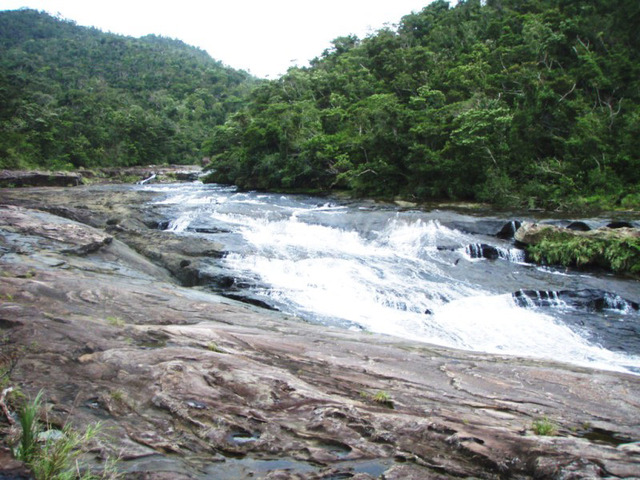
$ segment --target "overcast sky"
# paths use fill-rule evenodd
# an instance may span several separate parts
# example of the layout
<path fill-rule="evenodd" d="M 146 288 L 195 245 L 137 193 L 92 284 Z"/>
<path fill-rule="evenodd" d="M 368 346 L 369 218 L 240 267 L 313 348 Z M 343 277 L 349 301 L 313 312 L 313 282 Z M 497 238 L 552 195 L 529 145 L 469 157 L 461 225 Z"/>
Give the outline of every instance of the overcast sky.
<path fill-rule="evenodd" d="M 27 7 L 58 14 L 83 26 L 94 26 L 104 31 L 138 37 L 151 33 L 179 39 L 205 50 L 214 58 L 232 67 L 249 71 L 256 76 L 275 78 L 294 65 L 306 66 L 309 60 L 320 55 L 335 37 L 354 34 L 362 38 L 387 24 L 397 24 L 403 15 L 421 10 L 431 0 L 186 0 L 178 1 L 166 0 L 0 0 L 0 10 L 6 10 Z"/>

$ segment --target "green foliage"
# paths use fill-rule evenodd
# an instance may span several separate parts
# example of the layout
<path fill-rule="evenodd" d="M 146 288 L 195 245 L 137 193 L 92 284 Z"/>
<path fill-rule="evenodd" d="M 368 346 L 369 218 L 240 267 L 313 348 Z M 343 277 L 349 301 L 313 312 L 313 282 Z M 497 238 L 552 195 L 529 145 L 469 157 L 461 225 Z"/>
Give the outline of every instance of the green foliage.
<path fill-rule="evenodd" d="M 39 448 L 38 454 L 28 463 L 38 480 L 70 480 L 78 478 L 85 480 L 99 478 L 88 471 L 84 473 L 80 472 L 76 464 L 76 459 L 82 454 L 82 448 L 95 438 L 100 429 L 100 425 L 89 426 L 82 434 L 68 426 L 59 431 L 50 431 L 46 433 L 59 432 L 61 433 L 49 436 Z"/>
<path fill-rule="evenodd" d="M 217 353 L 226 353 L 223 349 L 218 346 L 215 342 L 208 342 L 206 346 L 207 350 Z"/>
<path fill-rule="evenodd" d="M 110 395 L 112 399 L 118 402 L 123 402 L 125 398 L 125 394 L 122 390 L 118 389 L 117 389 L 110 392 Z"/>
<path fill-rule="evenodd" d="M 106 320 L 109 325 L 121 327 L 126 325 L 125 321 L 119 317 L 111 316 L 107 316 Z"/>
<path fill-rule="evenodd" d="M 39 418 L 41 407 L 42 391 L 40 391 L 33 401 L 25 403 L 20 410 L 18 415 L 22 431 L 20 443 L 15 453 L 17 458 L 30 465 L 34 460 L 38 451 L 38 436 L 41 431 L 41 427 L 39 423 Z"/>
<path fill-rule="evenodd" d="M 233 70 L 210 58 L 205 52 L 178 41 L 151 35 L 138 39 L 111 34 L 79 26 L 33 10 L 0 11 L 0 168 L 44 168 L 62 170 L 85 167 L 199 162 L 203 155 L 202 144 L 213 127 L 223 123 L 229 113 L 235 111 L 246 93 L 256 81 L 246 73 Z"/>
<path fill-rule="evenodd" d="M 400 195 L 419 200 L 451 198 L 486 201 L 502 205 L 552 209 L 579 209 L 583 207 L 636 208 L 640 170 L 640 50 L 634 22 L 639 14 L 631 1 L 614 8 L 602 1 L 579 7 L 576 2 L 502 0 L 498 2 L 460 2 L 452 9 L 445 1 L 432 2 L 420 12 L 405 16 L 396 30 L 384 29 L 362 40 L 355 37 L 341 37 L 306 69 L 291 69 L 282 78 L 262 84 L 250 96 L 242 109 L 213 131 L 205 147 L 212 160 L 209 180 L 257 189 L 347 189 L 356 194 L 385 197 Z"/>
<path fill-rule="evenodd" d="M 403 18 L 396 30 L 386 28 L 361 40 L 354 36 L 339 37 L 307 68 L 293 68 L 278 80 L 258 82 L 209 58 L 206 54 L 179 41 L 153 36 L 136 39 L 86 29 L 31 10 L 0 12 L 0 168 L 43 167 L 53 169 L 162 163 L 188 163 L 211 157 L 209 181 L 237 184 L 240 188 L 316 192 L 343 188 L 357 195 L 393 198 L 399 195 L 414 200 L 466 199 L 507 206 L 552 209 L 639 208 L 640 172 L 640 44 L 637 33 L 638 9 L 628 0 L 613 8 L 606 2 L 575 2 L 503 0 L 458 2 L 454 7 L 441 0 Z"/>
<path fill-rule="evenodd" d="M 640 193 L 630 193 L 623 198 L 620 203 L 621 207 L 634 210 L 640 210 Z"/>
<path fill-rule="evenodd" d="M 365 400 L 371 401 L 380 405 L 393 409 L 394 405 L 391 395 L 384 391 L 378 391 L 374 394 L 371 394 L 365 391 L 361 391 L 359 395 Z"/>
<path fill-rule="evenodd" d="M 108 462 L 101 475 L 95 475 L 88 470 L 81 471 L 78 460 L 88 447 L 89 442 L 96 438 L 101 429 L 101 424 L 90 425 L 82 433 L 67 425 L 61 430 L 54 430 L 50 426 L 41 424 L 39 420 L 42 408 L 42 391 L 40 391 L 33 401 L 25 403 L 19 412 L 19 419 L 22 430 L 20 443 L 14 452 L 15 456 L 26 463 L 33 472 L 36 480 L 64 480 L 81 479 L 86 480 L 114 478 L 119 478 L 113 462 Z"/>
<path fill-rule="evenodd" d="M 605 252 L 605 257 L 611 265 L 612 270 L 620 272 L 630 272 L 636 274 L 640 274 L 640 238 L 636 237 L 632 238 L 630 237 L 610 244 Z"/>
<path fill-rule="evenodd" d="M 557 435 L 558 431 L 558 427 L 546 417 L 535 420 L 532 425 L 533 432 L 537 435 L 546 436 L 553 436 Z"/>
<path fill-rule="evenodd" d="M 568 234 L 555 234 L 542 239 L 538 244 L 528 247 L 528 251 L 536 262 L 557 265 L 583 267 L 590 266 L 600 266 L 621 273 L 626 272 L 636 274 L 640 273 L 640 238 L 627 236 L 623 237 L 612 235 L 608 238 L 602 238 L 586 236 L 576 236 Z"/>
<path fill-rule="evenodd" d="M 387 392 L 383 391 L 378 391 L 372 398 L 376 403 L 387 404 L 392 403 L 392 401 L 391 397 Z"/>

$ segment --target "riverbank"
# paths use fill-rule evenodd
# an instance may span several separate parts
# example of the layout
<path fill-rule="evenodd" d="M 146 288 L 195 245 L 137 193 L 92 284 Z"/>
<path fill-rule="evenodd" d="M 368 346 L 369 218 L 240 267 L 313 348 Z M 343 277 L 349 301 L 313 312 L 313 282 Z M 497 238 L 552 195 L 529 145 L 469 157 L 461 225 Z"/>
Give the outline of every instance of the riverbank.
<path fill-rule="evenodd" d="M 148 166 L 113 168 L 81 169 L 70 171 L 13 170 L 0 170 L 0 188 L 31 187 L 62 187 L 84 185 L 120 183 L 164 183 L 180 181 L 194 181 L 198 179 L 202 171 L 201 167 L 197 165 L 148 165 Z"/>
<path fill-rule="evenodd" d="M 118 193 L 88 187 L 3 189 L 0 211 L 0 269 L 2 276 L 0 318 L 6 340 L 2 350 L 20 352 L 10 381 L 32 396 L 43 388 L 52 421 L 58 425 L 68 420 L 79 426 L 102 420 L 109 434 L 95 451 L 97 462 L 108 453 L 119 457 L 128 478 L 246 478 L 253 472 L 255 478 L 370 478 L 401 479 L 470 477 L 483 478 L 562 478 L 633 477 L 640 469 L 638 413 L 640 377 L 529 359 L 464 352 L 373 334 L 326 328 L 239 303 L 184 285 L 197 285 L 200 273 L 198 258 L 224 254 L 224 245 L 181 237 L 157 228 L 164 219 L 144 206 L 157 194 L 141 191 Z M 536 435 L 534 425 L 545 417 L 556 426 L 558 436 Z"/>
<path fill-rule="evenodd" d="M 630 223 L 624 222 L 609 224 L 615 228 L 607 227 L 592 229 L 582 222 L 574 222 L 582 229 L 578 230 L 548 225 L 539 225 L 531 223 L 524 223 L 515 233 L 515 239 L 527 248 L 531 260 L 539 264 L 556 265 L 586 269 L 598 268 L 622 274 L 633 275 L 636 279 L 640 273 L 640 229 L 634 228 Z"/>

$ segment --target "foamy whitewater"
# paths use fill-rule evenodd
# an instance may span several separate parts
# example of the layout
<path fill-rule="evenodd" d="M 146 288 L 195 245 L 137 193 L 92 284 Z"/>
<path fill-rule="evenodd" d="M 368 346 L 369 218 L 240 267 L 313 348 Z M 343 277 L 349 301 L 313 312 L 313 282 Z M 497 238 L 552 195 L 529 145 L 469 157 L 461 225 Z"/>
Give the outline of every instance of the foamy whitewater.
<path fill-rule="evenodd" d="M 450 347 L 483 352 L 543 358 L 596 368 L 640 373 L 640 340 L 625 338 L 626 327 L 636 332 L 640 316 L 636 310 L 626 308 L 623 299 L 638 292 L 638 282 L 542 269 L 524 262 L 524 254 L 511 243 L 489 235 L 466 233 L 455 225 L 473 225 L 479 219 L 447 211 L 418 212 L 365 204 L 341 204 L 317 198 L 237 192 L 229 187 L 196 184 L 175 186 L 144 186 L 167 194 L 157 204 L 171 219 L 168 229 L 178 235 L 206 236 L 227 246 L 229 251 L 220 266 L 252 295 L 281 310 L 307 320 L 337 327 L 366 330 Z M 597 289 L 610 292 L 612 308 L 601 311 L 581 311 L 558 300 L 549 309 L 516 303 L 513 293 L 522 290 Z M 499 258 L 492 260 L 479 258 L 478 247 L 486 243 L 498 249 Z M 620 329 L 620 334 L 611 331 L 611 324 Z"/>

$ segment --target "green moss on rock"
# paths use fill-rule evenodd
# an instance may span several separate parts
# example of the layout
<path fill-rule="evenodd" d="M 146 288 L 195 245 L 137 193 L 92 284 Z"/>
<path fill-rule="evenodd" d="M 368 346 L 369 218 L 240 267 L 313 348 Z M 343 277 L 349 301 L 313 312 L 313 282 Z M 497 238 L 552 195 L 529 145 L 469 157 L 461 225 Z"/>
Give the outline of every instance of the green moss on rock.
<path fill-rule="evenodd" d="M 603 268 L 618 273 L 640 274 L 640 230 L 627 228 L 617 229 L 604 228 L 587 232 L 579 232 L 551 226 L 541 226 L 533 224 L 524 224 L 517 233 L 516 239 L 525 244 L 528 253 L 533 261 L 544 264 L 570 266 L 582 268 L 595 267 Z"/>

